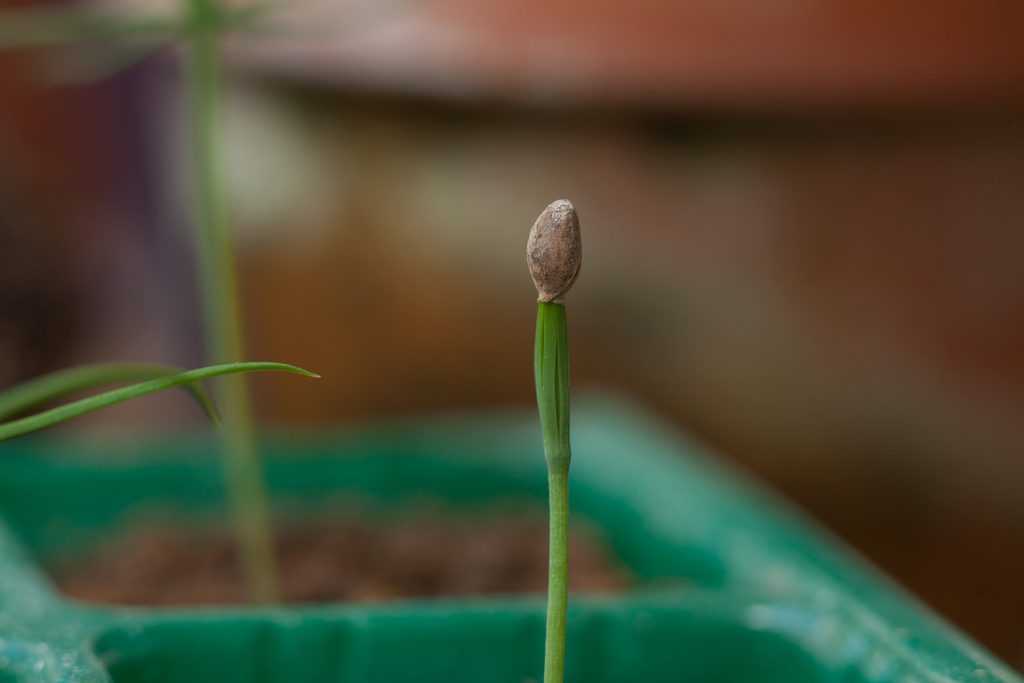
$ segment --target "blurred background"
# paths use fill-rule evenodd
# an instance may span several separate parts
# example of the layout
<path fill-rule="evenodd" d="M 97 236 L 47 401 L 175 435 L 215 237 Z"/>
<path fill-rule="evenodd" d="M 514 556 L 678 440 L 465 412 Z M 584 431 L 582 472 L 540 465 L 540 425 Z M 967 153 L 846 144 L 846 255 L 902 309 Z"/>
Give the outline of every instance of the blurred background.
<path fill-rule="evenodd" d="M 264 376 L 253 381 L 259 414 L 267 426 L 303 428 L 435 411 L 532 404 L 533 287 L 525 266 L 525 237 L 538 212 L 553 199 L 570 198 L 581 214 L 586 260 L 570 301 L 574 388 L 611 388 L 641 400 L 781 491 L 1014 666 L 1024 667 L 1024 226 L 1024 3 L 1001 0 L 633 0 L 308 0 L 262 6 L 227 35 L 223 46 L 228 80 L 222 143 L 241 268 L 250 359 L 289 361 L 322 373 L 318 384 Z M 35 12 L 98 6 L 2 1 L 0 10 L 0 142 L 0 388 L 73 363 L 117 359 L 196 365 L 203 359 L 190 239 L 189 177 L 182 102 L 181 40 L 57 40 L 39 28 Z M 70 427 L 185 426 L 202 420 L 192 405 L 171 394 L 128 405 Z M 144 24 L 148 16 L 176 16 L 181 6 L 171 1 L 104 4 L 97 9 Z"/>

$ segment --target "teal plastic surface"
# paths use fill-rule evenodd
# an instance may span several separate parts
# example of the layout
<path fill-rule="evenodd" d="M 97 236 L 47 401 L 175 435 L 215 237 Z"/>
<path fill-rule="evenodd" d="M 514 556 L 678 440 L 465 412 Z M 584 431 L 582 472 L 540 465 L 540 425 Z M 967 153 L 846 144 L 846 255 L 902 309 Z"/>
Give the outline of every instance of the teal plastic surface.
<path fill-rule="evenodd" d="M 625 404 L 605 399 L 580 401 L 574 412 L 571 505 L 575 516 L 587 518 L 606 532 L 615 552 L 644 582 L 633 592 L 615 597 L 573 599 L 569 617 L 567 680 L 579 683 L 732 683 L 1021 681 L 1014 673 L 778 501 L 701 454 L 700 449 Z M 540 680 L 545 606 L 540 598 L 440 599 L 352 605 L 180 610 L 110 608 L 67 601 L 55 592 L 37 564 L 41 557 L 72 554 L 153 509 L 198 523 L 222 512 L 223 489 L 214 446 L 208 439 L 171 437 L 109 447 L 45 438 L 3 445 L 0 453 L 0 683 L 61 682 L 173 683 L 184 682 L 511 683 Z M 277 507 L 297 512 L 351 496 L 384 511 L 430 499 L 468 510 L 509 498 L 544 499 L 546 479 L 538 426 L 532 413 L 505 413 L 386 425 L 329 435 L 284 435 L 267 439 L 268 474 Z"/>

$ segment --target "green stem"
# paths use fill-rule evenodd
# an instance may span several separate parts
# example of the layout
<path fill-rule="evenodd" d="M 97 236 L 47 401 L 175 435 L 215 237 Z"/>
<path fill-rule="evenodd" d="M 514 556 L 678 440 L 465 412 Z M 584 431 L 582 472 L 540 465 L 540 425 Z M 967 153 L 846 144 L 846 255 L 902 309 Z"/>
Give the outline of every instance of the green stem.
<path fill-rule="evenodd" d="M 538 306 L 535 365 L 536 388 L 549 481 L 549 575 L 544 670 L 544 683 L 562 683 L 564 676 L 568 595 L 568 476 L 571 454 L 569 435 L 569 362 L 565 305 L 541 301 Z"/>
<path fill-rule="evenodd" d="M 566 624 L 568 597 L 568 468 L 558 472 L 549 469 L 549 501 L 550 515 L 549 548 L 549 578 L 545 649 L 544 683 L 563 683 L 566 640 Z"/>
<path fill-rule="evenodd" d="M 190 36 L 186 77 L 187 108 L 189 112 L 196 198 L 198 206 L 198 259 L 201 276 L 208 353 L 213 362 L 233 362 L 243 358 L 242 326 L 232 236 L 223 184 L 220 151 L 217 145 L 222 95 L 217 33 L 222 19 L 216 0 L 185 0 L 189 5 Z M 244 376 L 234 376 L 221 380 L 219 387 L 228 488 L 233 520 L 240 545 L 242 564 L 251 597 L 257 602 L 275 602 L 278 594 L 275 565 L 272 551 L 269 506 L 255 437 L 248 389 Z"/>

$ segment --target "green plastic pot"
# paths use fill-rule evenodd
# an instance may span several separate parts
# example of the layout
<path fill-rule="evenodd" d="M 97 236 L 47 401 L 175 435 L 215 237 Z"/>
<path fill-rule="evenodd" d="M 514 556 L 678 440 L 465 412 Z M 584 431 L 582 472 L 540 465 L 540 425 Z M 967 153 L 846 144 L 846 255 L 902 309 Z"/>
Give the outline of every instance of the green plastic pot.
<path fill-rule="evenodd" d="M 909 597 L 786 506 L 701 454 L 700 449 L 620 401 L 593 397 L 580 402 L 574 413 L 573 513 L 603 527 L 620 559 L 647 583 L 633 592 L 612 598 L 574 599 L 569 610 L 567 680 L 583 683 L 740 683 L 1021 681 L 1012 671 Z M 418 600 L 365 605 L 177 610 L 109 608 L 68 601 L 56 593 L 36 563 L 40 557 L 76 552 L 144 509 L 161 508 L 194 520 L 222 512 L 223 489 L 215 448 L 209 439 L 171 437 L 111 448 L 46 438 L 3 445 L 0 470 L 0 683 L 115 681 L 121 683 L 345 682 L 514 683 L 540 680 L 545 606 L 540 598 Z M 368 428 L 342 434 L 268 438 L 268 475 L 277 504 L 295 508 L 352 494 L 390 509 L 430 496 L 468 509 L 511 496 L 544 499 L 546 482 L 539 430 L 532 412 L 462 417 Z"/>

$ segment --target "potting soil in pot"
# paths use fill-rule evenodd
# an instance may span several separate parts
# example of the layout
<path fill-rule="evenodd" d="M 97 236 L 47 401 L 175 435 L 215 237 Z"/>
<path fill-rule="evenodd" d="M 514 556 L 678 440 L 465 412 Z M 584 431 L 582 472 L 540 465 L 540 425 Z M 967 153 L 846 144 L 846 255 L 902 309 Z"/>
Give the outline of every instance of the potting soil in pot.
<path fill-rule="evenodd" d="M 413 597 L 489 595 L 544 593 L 547 577 L 547 529 L 544 517 L 535 510 L 472 517 L 428 509 L 382 520 L 350 510 L 304 522 L 279 525 L 275 545 L 284 596 L 288 602 L 352 602 Z M 70 597 L 91 602 L 132 605 L 232 604 L 245 602 L 246 597 L 234 541 L 226 530 L 181 529 L 168 525 L 138 525 L 98 545 L 94 551 L 71 562 L 57 562 L 50 568 L 60 589 Z M 630 572 L 616 562 L 597 533 L 586 525 L 577 525 L 571 539 L 571 589 L 581 593 L 616 593 L 631 584 Z"/>

